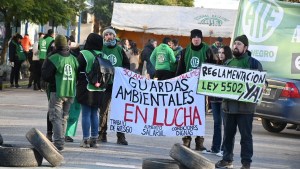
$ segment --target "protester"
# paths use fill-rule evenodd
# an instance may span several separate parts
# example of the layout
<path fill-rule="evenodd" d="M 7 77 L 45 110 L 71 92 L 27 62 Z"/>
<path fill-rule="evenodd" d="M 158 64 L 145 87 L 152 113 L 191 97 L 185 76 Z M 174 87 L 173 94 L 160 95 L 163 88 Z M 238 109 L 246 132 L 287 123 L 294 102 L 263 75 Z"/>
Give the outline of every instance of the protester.
<path fill-rule="evenodd" d="M 173 75 L 171 69 L 171 64 L 175 63 L 176 59 L 173 51 L 170 47 L 169 44 L 171 41 L 172 40 L 168 37 L 166 37 L 162 40 L 164 41 L 156 48 L 155 48 L 150 57 L 150 60 L 152 64 L 155 68 L 155 76 L 156 76 L 158 80 L 165 80 L 174 77 L 174 73 Z"/>
<path fill-rule="evenodd" d="M 78 121 L 81 109 L 81 105 L 78 103 L 77 98 L 76 96 L 74 99 L 74 101 L 71 105 L 69 113 L 69 117 L 67 121 L 67 125 L 65 135 L 65 142 L 72 142 L 74 141 L 72 137 L 70 136 L 75 136 L 76 134 L 78 123 Z M 69 37 L 66 36 L 66 37 L 68 44 L 70 50 L 69 50 L 71 54 L 77 58 L 80 53 L 79 53 L 80 51 L 78 46 L 72 46 L 72 40 L 71 36 Z"/>
<path fill-rule="evenodd" d="M 94 148 L 98 147 L 97 143 L 99 122 L 98 112 L 98 108 L 103 104 L 105 104 L 101 102 L 101 95 L 102 89 L 96 87 L 88 82 L 87 78 L 87 74 L 91 71 L 93 63 L 95 59 L 96 55 L 100 54 L 102 50 L 103 44 L 103 37 L 95 33 L 90 33 L 87 38 L 86 42 L 83 49 L 78 57 L 79 65 L 78 73 L 77 94 L 77 99 L 81 106 L 82 114 L 82 123 L 83 139 L 80 146 L 84 148 L 94 147 Z"/>
<path fill-rule="evenodd" d="M 50 52 L 53 52 L 55 48 L 54 43 L 54 37 L 55 35 L 53 30 L 51 29 L 49 29 L 47 33 L 44 37 L 39 39 L 39 47 L 38 45 L 39 52 L 39 56 L 40 68 L 41 66 L 41 69 L 45 59 L 46 59 Z M 47 132 L 46 136 L 51 142 L 53 133 L 52 128 L 52 124 L 49 119 L 49 111 L 47 114 Z M 48 101 L 49 101 L 50 97 L 50 92 L 42 77 L 40 84 L 42 89 L 40 90 L 42 91 L 46 90 L 46 93 Z"/>
<path fill-rule="evenodd" d="M 171 47 L 174 53 L 175 59 L 176 57 L 176 62 L 172 64 L 171 65 L 171 71 L 175 77 L 176 73 L 178 62 L 180 58 L 180 52 L 181 52 L 183 48 L 179 45 L 179 43 L 178 39 L 172 39 L 171 43 L 172 41 L 172 43 Z"/>
<path fill-rule="evenodd" d="M 224 109 L 224 134 L 225 132 L 223 143 L 224 149 L 223 156 L 222 160 L 218 161 L 215 165 L 216 168 L 233 168 L 233 153 L 235 141 L 235 135 L 238 127 L 241 137 L 241 142 L 240 140 L 241 148 L 241 154 L 240 152 L 242 166 L 241 169 L 250 169 L 251 161 L 252 163 L 253 149 L 252 129 L 253 117 L 256 107 L 256 103 L 252 103 L 244 102 L 228 99 L 223 99 L 222 106 L 223 111 Z M 253 58 L 251 56 L 248 50 L 249 43 L 246 35 L 243 35 L 235 37 L 233 45 L 233 55 L 234 57 L 226 62 L 225 65 L 232 67 L 257 70 L 262 71 L 262 66 L 260 62 Z M 255 60 L 256 64 L 252 64 Z"/>
<path fill-rule="evenodd" d="M 149 39 L 146 45 L 145 45 L 140 57 L 141 59 L 139 67 L 139 72 L 140 70 L 141 74 L 145 74 L 143 72 L 144 62 L 146 62 L 146 66 L 147 74 L 148 74 L 150 79 L 153 79 L 155 75 L 155 69 L 151 62 L 150 63 L 150 58 L 151 54 L 156 47 L 157 45 L 157 41 L 154 39 Z"/>
<path fill-rule="evenodd" d="M 126 54 L 129 60 L 130 64 L 130 70 L 136 73 L 139 73 L 138 68 L 139 64 L 139 60 L 140 54 L 139 50 L 138 50 L 136 42 L 132 41 L 134 40 L 129 40 L 129 43 L 127 51 L 125 51 Z"/>
<path fill-rule="evenodd" d="M 196 69 L 200 67 L 202 63 L 214 63 L 213 54 L 211 50 L 207 44 L 202 41 L 203 36 L 202 35 L 202 31 L 198 29 L 193 29 L 190 36 L 191 42 L 186 48 L 182 50 L 176 74 L 177 76 L 190 71 L 194 69 Z M 204 141 L 204 137 L 198 135 L 195 139 L 196 146 L 195 149 L 199 151 L 202 151 L 207 149 L 203 146 Z M 182 138 L 183 142 L 183 145 L 190 148 L 190 146 L 192 138 L 191 136 L 186 136 Z"/>
<path fill-rule="evenodd" d="M 222 157 L 223 155 L 223 144 L 221 147 L 222 139 L 222 121 L 224 113 L 221 108 L 222 98 L 214 97 L 210 97 L 210 102 L 212 109 L 213 118 L 214 122 L 214 129 L 213 136 L 212 145 L 210 150 L 203 151 L 203 153 L 208 154 L 215 154 L 218 156 Z M 219 49 L 218 56 L 217 64 L 222 65 L 227 61 L 227 60 L 232 58 L 232 52 L 230 47 L 228 46 L 224 46 Z"/>
<path fill-rule="evenodd" d="M 117 46 L 116 36 L 116 32 L 110 26 L 103 31 L 104 42 L 103 47 L 103 53 L 107 55 L 108 56 L 110 61 L 114 67 L 123 67 L 127 69 L 130 69 L 130 64 L 128 58 L 125 53 L 123 49 L 118 44 Z M 100 112 L 99 137 L 99 141 L 106 142 L 107 142 L 107 122 L 109 107 L 111 101 L 112 93 L 112 84 L 110 84 L 106 89 L 101 98 Z M 120 132 L 117 132 L 117 144 L 126 145 L 128 145 L 128 142 L 126 141 L 125 134 Z"/>
<path fill-rule="evenodd" d="M 10 87 L 17 88 L 21 88 L 21 87 L 18 82 L 19 82 L 20 71 L 21 65 L 26 59 L 26 57 L 23 51 L 23 48 L 21 44 L 21 41 L 23 37 L 19 34 L 16 34 L 12 39 L 10 43 L 9 44 L 9 59 L 11 68 L 10 81 Z"/>
<path fill-rule="evenodd" d="M 32 52 L 33 54 L 31 67 L 32 71 L 31 70 L 33 81 L 33 90 L 41 90 L 40 78 L 41 76 L 41 69 L 39 59 L 39 53 L 38 46 L 39 42 L 37 40 L 33 45 Z M 40 32 L 39 35 L 39 39 L 43 38 L 44 34 Z M 29 81 L 29 85 L 31 86 L 31 84 Z"/>
<path fill-rule="evenodd" d="M 54 144 L 56 148 L 60 151 L 64 149 L 64 139 L 66 124 L 69 114 L 70 107 L 73 102 L 75 96 L 75 92 L 77 76 L 76 73 L 79 65 L 76 57 L 70 54 L 68 45 L 66 37 L 62 35 L 58 35 L 55 39 L 55 49 L 45 61 L 42 68 L 42 77 L 45 81 L 49 83 L 50 100 L 49 101 L 49 119 L 53 126 L 53 132 Z"/>
<path fill-rule="evenodd" d="M 218 52 L 221 47 L 223 47 L 222 41 L 223 43 L 223 38 L 219 37 L 218 36 L 216 40 L 211 46 L 212 50 L 215 56 L 218 56 Z"/>

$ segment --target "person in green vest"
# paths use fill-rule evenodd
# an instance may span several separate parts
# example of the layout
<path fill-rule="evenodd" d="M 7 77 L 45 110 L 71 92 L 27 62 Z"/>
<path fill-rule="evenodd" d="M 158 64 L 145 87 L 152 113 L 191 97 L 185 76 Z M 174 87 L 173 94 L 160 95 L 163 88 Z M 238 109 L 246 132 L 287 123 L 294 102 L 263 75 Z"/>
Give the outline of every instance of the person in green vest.
<path fill-rule="evenodd" d="M 65 143 L 64 139 L 66 127 L 66 123 L 68 118 L 71 104 L 73 103 L 76 91 L 76 87 L 77 75 L 76 75 L 79 65 L 76 57 L 70 54 L 68 45 L 66 37 L 62 35 L 58 35 L 55 39 L 55 49 L 48 58 L 46 58 L 42 67 L 42 77 L 45 81 L 49 83 L 50 100 L 49 101 L 49 119 L 53 126 L 53 132 L 54 146 L 60 151 L 64 149 L 64 145 Z"/>
<path fill-rule="evenodd" d="M 174 77 L 175 77 L 178 63 L 180 56 L 180 52 L 181 52 L 183 48 L 179 45 L 179 43 L 178 39 L 172 39 L 171 43 L 171 47 L 174 53 L 175 59 L 176 57 L 176 62 L 172 64 L 171 65 L 171 72 L 172 72 Z"/>
<path fill-rule="evenodd" d="M 9 45 L 9 60 L 11 68 L 10 81 L 10 87 L 17 88 L 21 88 L 21 87 L 18 82 L 19 80 L 21 64 L 26 60 L 26 57 L 21 44 L 21 41 L 23 37 L 19 34 L 16 34 L 12 39 Z"/>
<path fill-rule="evenodd" d="M 167 37 L 165 37 L 160 45 L 155 48 L 150 57 L 150 62 L 151 60 L 152 65 L 154 65 L 156 71 L 155 72 L 155 76 L 156 76 L 158 80 L 165 80 L 174 77 L 174 75 L 171 70 L 171 64 L 174 64 L 176 61 L 176 57 L 175 59 L 174 53 L 169 44 L 171 42 L 171 38 Z"/>
<path fill-rule="evenodd" d="M 128 69 L 130 69 L 130 63 L 128 58 L 125 53 L 125 52 L 117 43 L 116 37 L 116 33 L 113 28 L 109 27 L 103 31 L 104 42 L 103 45 L 103 53 L 107 55 L 107 59 L 111 62 L 114 67 L 122 67 Z M 100 114 L 99 133 L 99 141 L 103 142 L 107 142 L 107 120 L 109 108 L 111 100 L 112 90 L 112 84 L 110 84 L 106 89 L 101 98 Z M 117 132 L 117 144 L 126 145 L 128 145 L 128 142 L 126 141 L 125 134 L 120 132 Z"/>
<path fill-rule="evenodd" d="M 256 109 L 256 103 L 244 102 L 235 100 L 227 99 L 223 99 L 222 104 L 222 108 L 224 112 L 224 127 L 223 152 L 223 158 L 215 164 L 215 168 L 233 168 L 234 147 L 237 129 L 238 128 L 241 138 L 240 143 L 241 147 L 240 156 L 242 165 L 241 169 L 250 169 L 252 161 L 253 151 L 253 140 L 252 135 L 253 121 L 254 113 Z M 263 71 L 262 64 L 257 60 L 251 56 L 251 52 L 248 51 L 249 45 L 248 39 L 246 35 L 240 35 L 242 36 L 237 36 L 234 40 L 232 49 L 233 57 L 225 62 L 225 65 L 231 67 Z"/>
<path fill-rule="evenodd" d="M 101 93 L 103 93 L 103 89 L 95 86 L 88 81 L 87 75 L 91 72 L 94 61 L 96 56 L 99 55 L 104 56 L 102 52 L 103 42 L 103 38 L 98 34 L 94 33 L 90 33 L 88 36 L 85 44 L 83 50 L 81 50 L 79 55 L 77 59 L 79 63 L 78 76 L 78 80 L 76 88 L 77 90 L 76 97 L 78 102 L 81 106 L 82 114 L 82 126 L 83 138 L 80 147 L 87 148 L 91 148 L 89 147 L 95 148 L 98 146 L 97 143 L 99 128 L 99 123 L 98 110 L 102 103 L 100 97 L 101 99 Z"/>
<path fill-rule="evenodd" d="M 54 37 L 55 35 L 53 30 L 51 29 L 49 29 L 46 35 L 39 39 L 38 46 L 39 54 L 38 52 L 39 58 L 40 69 L 41 67 L 42 69 L 43 64 L 49 53 L 53 52 L 54 48 Z M 51 142 L 53 133 L 52 128 L 52 124 L 49 119 L 49 111 L 47 114 L 47 132 L 46 136 Z M 41 87 L 41 91 L 47 90 L 46 91 L 46 92 L 48 100 L 50 99 L 50 93 L 46 84 L 41 77 L 41 81 L 40 83 Z"/>
<path fill-rule="evenodd" d="M 74 141 L 72 137 L 73 136 L 77 135 L 76 134 L 78 123 L 79 116 L 81 111 L 81 105 L 78 103 L 77 98 L 78 97 L 75 97 L 73 102 L 70 108 L 69 117 L 67 122 L 67 126 L 65 134 L 65 142 L 72 142 Z M 69 50 L 71 54 L 77 58 L 80 52 L 80 51 L 79 47 L 72 47 L 71 42 L 71 38 L 67 36 L 66 36 L 68 44 L 70 50 Z"/>
<path fill-rule="evenodd" d="M 192 43 L 188 44 L 186 48 L 182 50 L 177 69 L 176 73 L 176 77 L 187 72 L 191 71 L 191 70 L 200 68 L 202 63 L 214 63 L 215 61 L 213 58 L 213 53 L 211 49 L 206 43 L 202 41 L 203 37 L 202 35 L 202 31 L 198 29 L 193 29 L 191 32 L 190 36 L 191 42 Z M 196 146 L 195 149 L 199 151 L 203 151 L 207 149 L 203 145 L 204 141 L 204 137 L 202 136 L 197 136 L 195 139 Z M 190 148 L 190 146 L 192 138 L 191 136 L 186 136 L 182 138 L 183 142 L 183 145 Z"/>

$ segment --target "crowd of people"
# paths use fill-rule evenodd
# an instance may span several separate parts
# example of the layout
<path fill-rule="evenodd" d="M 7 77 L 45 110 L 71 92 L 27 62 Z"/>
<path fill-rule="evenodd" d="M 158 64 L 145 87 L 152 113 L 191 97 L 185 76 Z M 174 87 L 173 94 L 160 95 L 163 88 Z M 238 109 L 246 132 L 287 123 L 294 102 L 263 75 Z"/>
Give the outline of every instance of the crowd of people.
<path fill-rule="evenodd" d="M 112 92 L 112 82 L 108 84 L 105 91 L 90 83 L 87 78 L 87 74 L 91 71 L 95 57 L 100 56 L 110 61 L 113 67 L 122 67 L 146 76 L 150 79 L 165 80 L 199 68 L 202 63 L 209 63 L 247 69 L 263 70 L 258 60 L 255 68 L 251 64 L 251 54 L 248 49 L 249 44 L 247 36 L 242 35 L 235 38 L 232 49 L 228 46 L 222 44 L 223 39 L 219 36 L 214 44 L 209 45 L 203 41 L 202 31 L 196 28 L 190 31 L 190 42 L 184 49 L 180 46 L 178 40 L 166 36 L 160 44 L 154 39 L 149 39 L 141 52 L 137 47 L 136 41 L 124 38 L 121 42 L 117 39 L 117 35 L 112 26 L 104 29 L 101 35 L 94 33 L 89 34 L 81 51 L 78 46 L 73 48 L 71 44 L 74 38 L 54 34 L 53 30 L 49 29 L 46 35 L 39 33 L 39 40 L 31 45 L 28 35 L 23 36 L 16 34 L 9 45 L 9 60 L 12 68 L 10 81 L 11 87 L 20 88 L 18 81 L 21 64 L 27 59 L 30 64 L 30 75 L 28 89 L 33 86 L 33 90 L 45 90 L 49 102 L 47 116 L 47 138 L 52 141 L 58 150 L 63 150 L 66 142 L 73 142 L 72 136 L 75 136 L 80 111 L 82 115 L 82 128 L 83 136 L 80 146 L 84 148 L 96 148 L 100 142 L 107 142 L 107 120 Z M 238 127 L 241 135 L 241 157 L 242 169 L 250 168 L 253 154 L 252 125 L 256 104 L 220 98 L 208 97 L 209 105 L 212 110 L 214 125 L 213 138 L 211 148 L 207 149 L 204 145 L 204 136 L 195 136 L 195 150 L 223 157 L 215 164 L 216 168 L 232 168 L 235 135 Z M 124 132 L 117 132 L 117 144 L 128 145 Z M 182 137 L 183 145 L 190 148 L 192 136 Z M 224 129 L 222 133 L 222 124 Z"/>

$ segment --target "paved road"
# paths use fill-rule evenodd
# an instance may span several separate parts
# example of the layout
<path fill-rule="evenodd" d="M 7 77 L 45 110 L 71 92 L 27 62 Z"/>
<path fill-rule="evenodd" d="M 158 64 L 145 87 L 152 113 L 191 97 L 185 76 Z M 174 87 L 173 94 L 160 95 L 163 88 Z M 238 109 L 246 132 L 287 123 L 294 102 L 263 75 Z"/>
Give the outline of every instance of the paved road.
<path fill-rule="evenodd" d="M 64 159 L 63 164 L 56 168 L 65 169 L 80 169 L 87 168 L 110 169 L 142 169 L 142 159 L 150 157 L 155 158 L 169 158 L 169 151 L 175 143 L 181 142 L 181 138 L 177 137 L 152 138 L 133 135 L 127 135 L 128 146 L 117 145 L 115 133 L 108 133 L 108 143 L 101 144 L 98 149 L 86 149 L 78 147 L 82 137 L 81 123 L 79 123 L 77 134 L 74 143 L 67 143 L 63 153 Z M 6 88 L 0 92 L 0 132 L 4 139 L 4 143 L 11 144 L 23 144 L 28 145 L 30 144 L 25 137 L 25 133 L 34 127 L 45 133 L 46 129 L 46 122 L 47 102 L 45 93 L 28 89 L 14 89 Z M 262 128 L 260 121 L 255 120 L 253 132 L 254 140 L 254 153 L 252 169 L 293 169 L 300 168 L 300 132 L 292 130 L 285 130 L 281 133 L 277 134 L 273 134 L 266 131 Z M 212 116 L 208 115 L 206 119 L 207 124 L 205 140 L 205 147 L 210 148 L 212 137 Z M 241 168 L 239 155 L 240 149 L 239 141 L 240 139 L 239 134 L 237 134 L 235 147 L 234 168 Z M 215 163 L 221 158 L 213 155 L 203 155 Z M 43 159 L 42 167 L 45 168 L 51 167 L 47 161 Z M 195 146 L 193 141 L 192 148 Z"/>

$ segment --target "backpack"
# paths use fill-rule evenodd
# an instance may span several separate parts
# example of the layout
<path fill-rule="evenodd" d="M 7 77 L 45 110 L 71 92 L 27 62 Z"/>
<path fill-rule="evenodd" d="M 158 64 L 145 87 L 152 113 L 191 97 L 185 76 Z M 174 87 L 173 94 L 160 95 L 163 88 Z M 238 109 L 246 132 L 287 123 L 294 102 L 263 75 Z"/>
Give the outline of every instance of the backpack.
<path fill-rule="evenodd" d="M 103 54 L 101 51 L 101 53 L 97 55 L 94 51 L 89 51 L 94 54 L 95 58 L 90 72 L 88 73 L 87 74 L 88 81 L 96 87 L 101 88 L 106 88 L 113 80 L 114 72 L 114 68 L 110 61 L 106 59 L 103 58 Z"/>

